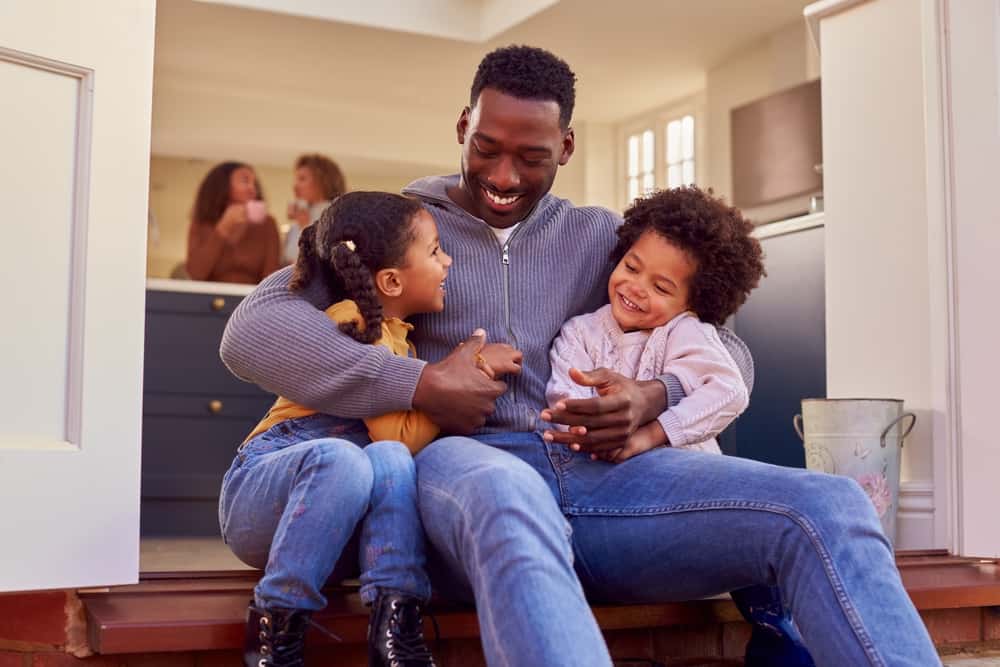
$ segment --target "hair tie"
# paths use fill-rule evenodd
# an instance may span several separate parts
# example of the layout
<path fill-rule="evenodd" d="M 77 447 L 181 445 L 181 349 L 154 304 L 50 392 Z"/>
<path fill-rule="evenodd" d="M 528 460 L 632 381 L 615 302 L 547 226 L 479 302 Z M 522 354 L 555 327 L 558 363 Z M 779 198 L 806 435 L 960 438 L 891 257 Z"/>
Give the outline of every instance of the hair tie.
<path fill-rule="evenodd" d="M 356 247 L 355 243 L 351 240 L 346 240 L 339 243 L 338 245 L 346 246 L 348 250 L 352 252 L 356 251 Z"/>

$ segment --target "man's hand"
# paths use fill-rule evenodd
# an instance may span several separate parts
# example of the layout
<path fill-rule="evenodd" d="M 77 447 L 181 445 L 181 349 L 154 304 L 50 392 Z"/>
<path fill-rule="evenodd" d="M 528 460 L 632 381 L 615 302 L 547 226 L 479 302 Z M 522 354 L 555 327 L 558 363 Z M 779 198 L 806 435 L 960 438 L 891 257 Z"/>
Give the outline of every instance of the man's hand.
<path fill-rule="evenodd" d="M 547 441 L 568 445 L 576 451 L 600 452 L 626 447 L 629 438 L 641 426 L 654 420 L 666 407 L 665 387 L 657 380 L 637 382 L 603 367 L 587 372 L 570 369 L 570 378 L 578 384 L 594 388 L 599 396 L 585 399 L 565 399 L 542 411 L 540 416 L 544 420 L 570 427 L 568 431 L 545 430 L 542 437 Z"/>
<path fill-rule="evenodd" d="M 467 434 L 485 423 L 486 417 L 493 413 L 495 400 L 506 390 L 506 385 L 491 378 L 481 369 L 479 359 L 485 343 L 485 332 L 479 329 L 445 358 L 438 362 L 425 365 L 417 384 L 412 401 L 413 406 L 425 413 L 446 433 Z"/>

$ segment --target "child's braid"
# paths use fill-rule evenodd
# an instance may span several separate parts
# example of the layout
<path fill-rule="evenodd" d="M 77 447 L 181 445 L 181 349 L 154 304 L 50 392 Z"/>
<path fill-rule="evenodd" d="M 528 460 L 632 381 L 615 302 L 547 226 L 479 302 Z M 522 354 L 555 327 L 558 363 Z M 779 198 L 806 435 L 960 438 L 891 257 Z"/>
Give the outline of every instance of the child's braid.
<path fill-rule="evenodd" d="M 363 265 L 357 253 L 348 247 L 347 242 L 341 242 L 333 249 L 332 262 L 343 283 L 347 297 L 355 301 L 364 321 L 363 329 L 354 321 L 339 324 L 340 329 L 362 343 L 373 343 L 380 338 L 383 313 L 381 304 L 377 297 L 370 270 Z"/>

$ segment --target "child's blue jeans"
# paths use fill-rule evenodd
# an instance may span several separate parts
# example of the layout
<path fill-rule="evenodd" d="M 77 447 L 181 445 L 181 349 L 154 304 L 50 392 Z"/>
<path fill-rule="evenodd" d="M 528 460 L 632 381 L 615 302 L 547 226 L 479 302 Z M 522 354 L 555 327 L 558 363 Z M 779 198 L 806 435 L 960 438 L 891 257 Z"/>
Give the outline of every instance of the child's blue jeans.
<path fill-rule="evenodd" d="M 431 589 L 425 570 L 425 539 L 417 507 L 415 466 L 409 450 L 399 442 L 383 441 L 370 444 L 362 422 L 319 414 L 281 422 L 242 446 L 223 480 L 219 511 L 222 536 L 235 554 L 245 563 L 265 570 L 254 592 L 258 606 L 311 610 L 323 609 L 327 601 L 320 591 L 336 568 L 341 577 L 360 561 L 363 600 L 370 605 L 381 592 L 397 592 L 427 601 Z M 357 554 L 344 551 L 356 533 L 361 544 Z"/>

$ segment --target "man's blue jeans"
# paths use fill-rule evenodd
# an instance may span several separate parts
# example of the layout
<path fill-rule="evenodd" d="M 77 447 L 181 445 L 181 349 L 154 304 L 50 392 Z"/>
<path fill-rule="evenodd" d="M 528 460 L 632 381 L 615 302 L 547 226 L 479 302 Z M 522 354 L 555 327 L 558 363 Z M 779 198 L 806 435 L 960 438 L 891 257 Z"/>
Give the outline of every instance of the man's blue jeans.
<path fill-rule="evenodd" d="M 396 592 L 426 600 L 430 595 L 430 585 L 425 570 L 425 539 L 418 515 L 415 468 L 411 454 L 402 443 L 385 441 L 369 444 L 366 431 L 357 429 L 357 423 L 319 414 L 282 422 L 251 440 L 241 449 L 224 478 L 220 500 L 220 523 L 224 539 L 240 560 L 265 571 L 254 592 L 257 604 L 269 607 L 320 610 L 327 604 L 320 590 L 326 581 L 354 573 L 360 559 L 363 601 L 371 604 L 381 592 Z"/>
<path fill-rule="evenodd" d="M 817 665 L 831 667 L 874 665 L 925 667 L 941 664 L 925 629 L 903 589 L 890 548 L 869 500 L 852 479 L 678 449 L 660 448 L 616 465 L 590 460 L 588 455 L 544 443 L 536 433 L 441 438 L 416 456 L 420 512 L 435 557 L 451 576 L 449 582 L 467 597 L 475 596 L 485 652 L 490 665 L 610 665 L 610 658 L 586 600 L 638 603 L 693 599 L 755 585 L 779 586 Z"/>

